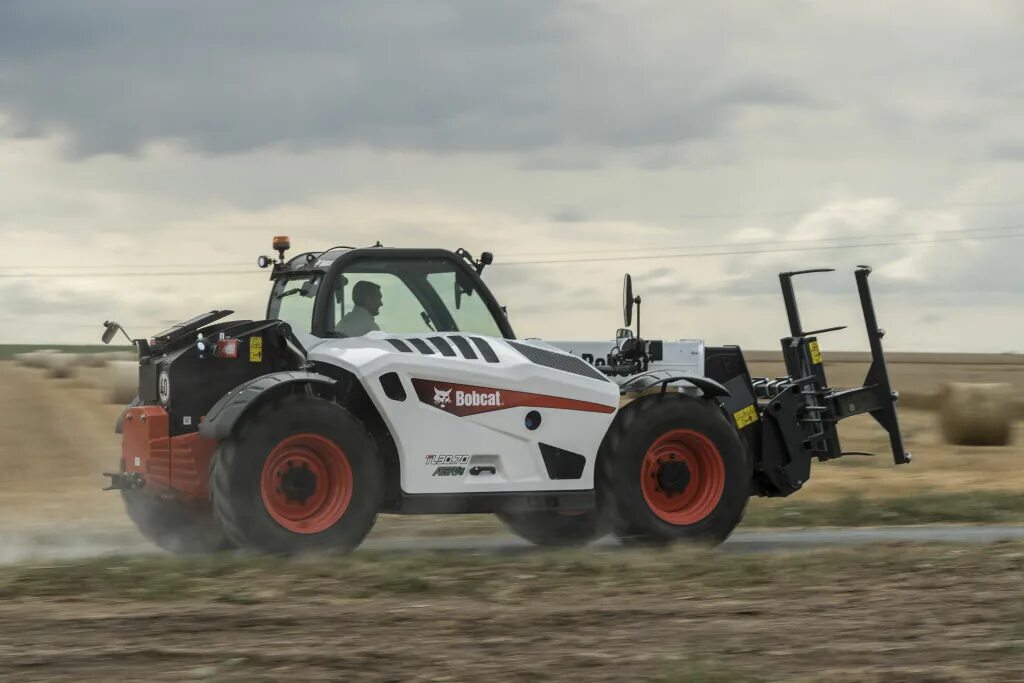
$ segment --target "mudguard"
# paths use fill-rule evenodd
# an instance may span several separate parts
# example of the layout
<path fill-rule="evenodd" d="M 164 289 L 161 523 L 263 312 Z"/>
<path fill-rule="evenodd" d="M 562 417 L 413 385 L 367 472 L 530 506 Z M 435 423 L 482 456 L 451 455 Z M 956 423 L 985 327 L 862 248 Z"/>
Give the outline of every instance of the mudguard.
<path fill-rule="evenodd" d="M 657 385 L 662 385 L 663 390 L 669 386 L 680 382 L 687 383 L 701 390 L 706 398 L 730 397 L 730 391 L 720 383 L 710 378 L 675 374 L 670 371 L 651 371 L 630 378 L 619 387 L 623 393 L 630 393 L 634 392 L 641 393 L 648 390 Z"/>
<path fill-rule="evenodd" d="M 284 371 L 264 375 L 243 384 L 230 391 L 214 404 L 199 427 L 199 433 L 203 438 L 220 440 L 229 436 L 239 419 L 256 403 L 286 389 L 289 385 L 302 384 L 334 385 L 336 380 L 321 374 L 304 371 Z"/>

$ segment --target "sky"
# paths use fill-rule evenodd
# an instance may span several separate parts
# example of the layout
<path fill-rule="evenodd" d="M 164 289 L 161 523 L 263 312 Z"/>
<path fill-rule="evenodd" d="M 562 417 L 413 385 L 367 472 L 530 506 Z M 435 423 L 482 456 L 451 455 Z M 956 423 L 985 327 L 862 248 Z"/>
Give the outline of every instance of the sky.
<path fill-rule="evenodd" d="M 0 342 L 91 343 L 99 338 L 102 320 L 116 319 L 140 338 L 205 310 L 230 307 L 243 317 L 262 318 L 268 290 L 267 274 L 253 265 L 276 234 L 287 234 L 300 252 L 343 244 L 449 248 L 496 254 L 484 277 L 508 311 L 518 336 L 554 339 L 610 339 L 621 324 L 621 277 L 629 271 L 643 300 L 643 336 L 772 349 L 787 332 L 777 272 L 831 266 L 837 273 L 807 276 L 797 284 L 807 327 L 851 326 L 822 340 L 823 349 L 866 349 L 852 270 L 870 263 L 878 314 L 890 351 L 1024 352 L 1024 128 L 1024 6 L 1017 2 L 602 2 L 576 1 L 372 2 L 76 2 L 7 0 L 0 5 Z"/>

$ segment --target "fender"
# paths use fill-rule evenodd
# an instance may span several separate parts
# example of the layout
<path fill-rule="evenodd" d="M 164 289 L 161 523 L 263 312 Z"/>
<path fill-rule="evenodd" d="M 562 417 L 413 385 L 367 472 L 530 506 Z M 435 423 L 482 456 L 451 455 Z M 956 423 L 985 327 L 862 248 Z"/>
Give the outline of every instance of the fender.
<path fill-rule="evenodd" d="M 203 438 L 220 440 L 229 436 L 237 422 L 254 404 L 288 389 L 291 385 L 304 384 L 319 384 L 328 386 L 336 384 L 336 380 L 321 374 L 304 371 L 283 371 L 264 375 L 249 381 L 231 390 L 215 403 L 199 426 L 199 433 Z"/>
<path fill-rule="evenodd" d="M 662 391 L 666 389 L 668 385 L 684 382 L 700 389 L 705 398 L 726 398 L 731 395 L 730 391 L 720 383 L 710 378 L 681 375 L 675 375 L 665 371 L 655 371 L 636 376 L 631 378 L 620 386 L 620 390 L 624 393 L 631 392 L 641 393 L 657 385 L 662 385 Z"/>

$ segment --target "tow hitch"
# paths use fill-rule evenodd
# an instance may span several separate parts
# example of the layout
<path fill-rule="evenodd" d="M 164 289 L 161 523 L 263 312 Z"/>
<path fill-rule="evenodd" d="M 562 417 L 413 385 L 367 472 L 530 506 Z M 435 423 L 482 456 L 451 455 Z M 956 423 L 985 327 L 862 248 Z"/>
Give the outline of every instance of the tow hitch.
<path fill-rule="evenodd" d="M 141 474 L 137 473 L 112 473 L 104 472 L 103 476 L 110 477 L 111 481 L 109 486 L 105 487 L 103 491 L 118 490 L 134 490 L 141 489 L 145 486 L 145 482 Z"/>

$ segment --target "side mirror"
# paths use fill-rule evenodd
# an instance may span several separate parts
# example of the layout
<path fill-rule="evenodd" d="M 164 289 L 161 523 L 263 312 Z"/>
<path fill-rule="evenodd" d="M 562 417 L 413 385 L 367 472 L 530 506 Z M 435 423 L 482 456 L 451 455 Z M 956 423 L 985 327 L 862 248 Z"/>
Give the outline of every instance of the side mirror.
<path fill-rule="evenodd" d="M 130 342 L 134 343 L 133 341 L 121 326 L 115 321 L 105 321 L 103 324 L 105 328 L 104 332 L 101 338 L 104 344 L 109 344 L 120 330 Z"/>
<path fill-rule="evenodd" d="M 624 278 L 623 291 L 623 314 L 624 326 L 627 328 L 631 327 L 633 319 L 633 308 L 635 301 L 633 292 L 631 275 L 627 273 Z"/>
<path fill-rule="evenodd" d="M 102 335 L 102 342 L 105 344 L 109 344 L 117 332 L 117 324 L 108 321 L 104 323 L 105 329 Z"/>

